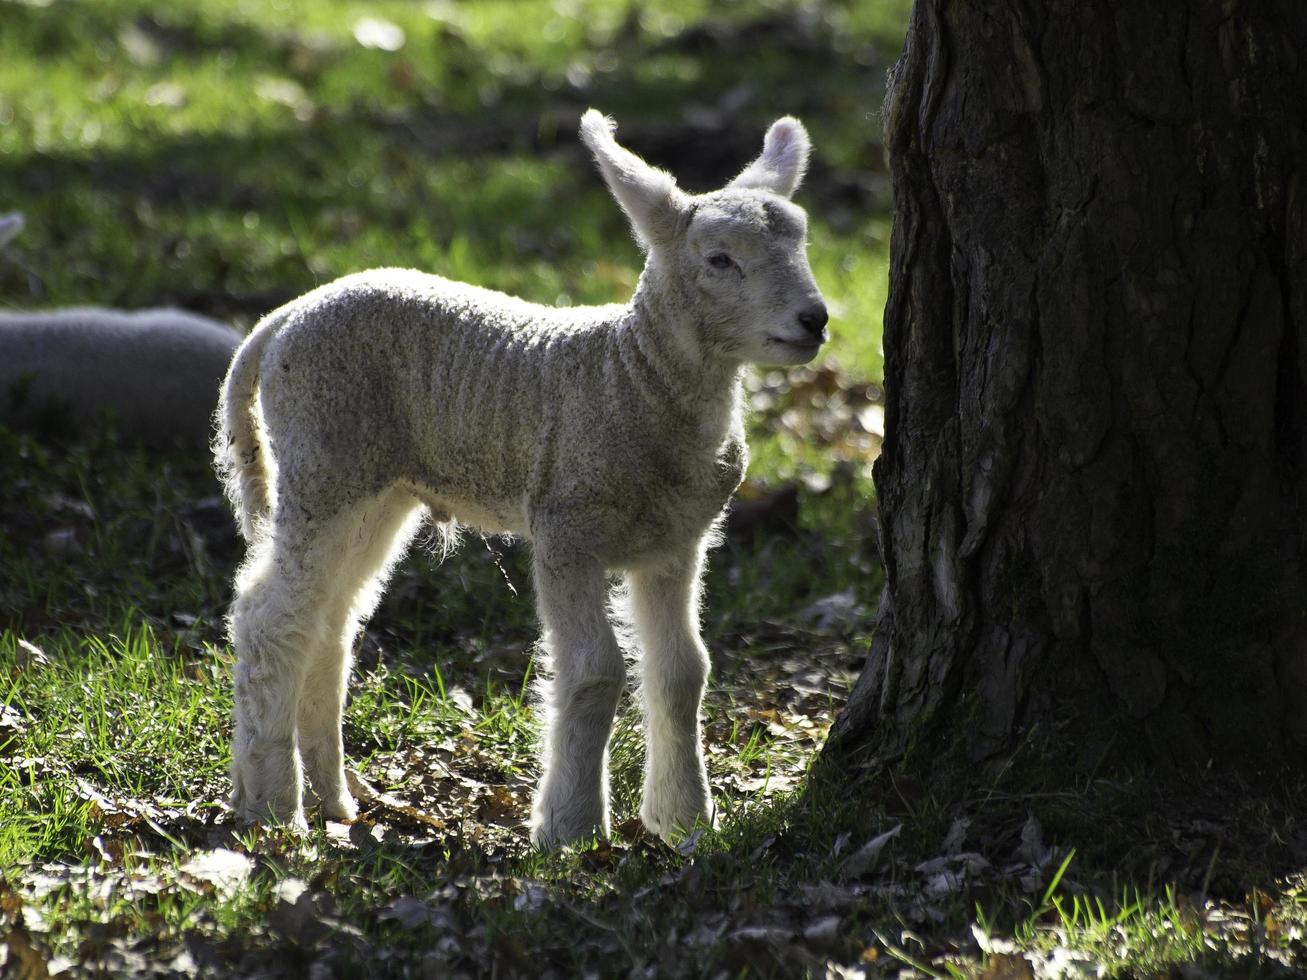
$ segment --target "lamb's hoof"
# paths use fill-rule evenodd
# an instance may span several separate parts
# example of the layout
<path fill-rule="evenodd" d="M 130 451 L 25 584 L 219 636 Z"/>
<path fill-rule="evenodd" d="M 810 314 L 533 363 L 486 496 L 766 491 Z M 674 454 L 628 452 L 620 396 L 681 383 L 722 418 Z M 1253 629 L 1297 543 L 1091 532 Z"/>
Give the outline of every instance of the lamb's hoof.
<path fill-rule="evenodd" d="M 319 811 L 324 819 L 333 821 L 350 822 L 356 819 L 358 815 L 358 807 L 354 799 L 347 794 L 342 794 L 329 801 L 321 801 Z"/>
<path fill-rule="evenodd" d="M 309 828 L 303 809 L 284 815 L 274 814 L 270 808 L 266 807 L 259 808 L 255 807 L 233 806 L 237 823 L 244 827 L 261 826 L 270 828 L 274 827 L 298 834 L 307 833 Z"/>
<path fill-rule="evenodd" d="M 308 824 L 302 807 L 291 805 L 277 805 L 274 801 L 266 800 L 255 802 L 242 789 L 239 784 L 233 791 L 229 804 L 239 825 L 247 827 L 256 825 L 281 827 L 299 833 L 308 832 Z"/>
<path fill-rule="evenodd" d="M 543 850 L 555 850 L 570 845 L 589 842 L 598 839 L 606 838 L 607 834 L 599 827 L 594 827 L 586 831 L 570 832 L 561 832 L 554 828 L 537 827 L 531 828 L 531 840 L 534 847 Z"/>
<path fill-rule="evenodd" d="M 683 801 L 680 806 L 666 805 L 661 801 L 647 797 L 640 808 L 640 819 L 646 828 L 670 846 L 676 846 L 697 828 L 716 828 L 716 813 L 710 801 L 687 805 Z"/>
<path fill-rule="evenodd" d="M 530 828 L 532 844 L 539 849 L 556 849 L 570 844 L 574 844 L 608 836 L 608 821 L 603 818 L 578 818 L 574 815 L 563 815 L 537 811 L 532 818 Z"/>
<path fill-rule="evenodd" d="M 352 787 L 343 774 L 334 784 L 337 788 L 324 792 L 310 779 L 306 788 L 304 805 L 307 810 L 316 807 L 317 812 L 323 820 L 349 822 L 355 820 L 358 814 L 358 807 Z"/>

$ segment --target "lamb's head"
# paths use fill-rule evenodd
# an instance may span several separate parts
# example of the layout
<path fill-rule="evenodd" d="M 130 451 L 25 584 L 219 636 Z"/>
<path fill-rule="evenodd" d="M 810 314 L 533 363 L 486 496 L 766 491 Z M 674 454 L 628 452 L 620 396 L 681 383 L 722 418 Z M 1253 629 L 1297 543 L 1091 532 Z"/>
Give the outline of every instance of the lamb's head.
<path fill-rule="evenodd" d="M 737 360 L 768 364 L 796 364 L 811 360 L 827 337 L 827 311 L 806 258 L 806 213 L 789 200 L 802 178 L 809 152 L 809 140 L 803 125 L 791 116 L 775 121 L 766 134 L 762 154 L 722 190 L 698 196 L 683 193 L 670 175 L 652 167 L 615 142 L 613 122 L 592 109 L 581 120 L 581 138 L 589 146 L 612 193 L 623 208 L 661 281 L 691 310 L 706 348 Z"/>

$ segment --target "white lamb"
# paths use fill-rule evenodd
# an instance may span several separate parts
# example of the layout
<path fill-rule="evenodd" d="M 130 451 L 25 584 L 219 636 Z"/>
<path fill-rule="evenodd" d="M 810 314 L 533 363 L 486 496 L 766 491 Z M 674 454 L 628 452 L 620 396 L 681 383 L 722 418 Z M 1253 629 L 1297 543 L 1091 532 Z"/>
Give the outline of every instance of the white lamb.
<path fill-rule="evenodd" d="M 546 847 L 608 831 L 607 744 L 627 670 L 605 607 L 609 572 L 623 572 L 639 637 L 647 756 L 641 816 L 645 825 L 668 840 L 713 817 L 698 722 L 710 661 L 698 634 L 698 603 L 705 548 L 747 465 L 739 377 L 743 363 L 796 364 L 811 360 L 826 337 L 827 312 L 806 260 L 806 213 L 788 201 L 805 169 L 810 141 L 798 120 L 783 117 L 769 128 L 761 156 L 722 191 L 694 197 L 615 142 L 613 123 L 592 109 L 581 120 L 581 136 L 648 255 L 639 286 L 626 305 L 555 309 L 412 270 L 375 270 L 331 282 L 267 316 L 237 352 L 224 385 L 215 451 L 250 551 L 237 579 L 229 629 L 237 656 L 232 805 L 240 819 L 303 824 L 301 766 L 327 818 L 350 819 L 357 814 L 343 772 L 341 720 L 352 640 L 424 517 L 448 532 L 460 523 L 529 539 L 549 669 L 543 771 L 530 822 L 534 842 Z"/>

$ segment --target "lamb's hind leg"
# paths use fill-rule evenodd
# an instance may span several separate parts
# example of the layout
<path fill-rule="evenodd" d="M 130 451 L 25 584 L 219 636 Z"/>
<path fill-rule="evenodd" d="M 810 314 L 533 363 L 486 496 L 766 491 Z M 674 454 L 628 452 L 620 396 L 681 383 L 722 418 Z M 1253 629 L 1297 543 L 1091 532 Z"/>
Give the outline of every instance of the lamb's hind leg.
<path fill-rule="evenodd" d="M 697 551 L 691 559 L 666 569 L 634 572 L 628 577 L 632 612 L 643 649 L 640 686 L 646 738 L 646 764 L 640 817 L 647 827 L 667 840 L 690 830 L 698 820 L 711 821 L 711 801 L 701 743 L 699 713 L 711 662 L 698 632 L 698 585 L 703 561 Z"/>
<path fill-rule="evenodd" d="M 308 781 L 319 801 L 323 817 L 346 821 L 357 816 L 357 808 L 346 785 L 342 739 L 342 720 L 353 642 L 358 630 L 375 609 L 394 564 L 402 557 L 423 519 L 424 509 L 408 492 L 392 488 L 371 505 L 348 536 L 340 570 L 326 616 L 323 642 L 314 649 L 307 663 L 298 710 L 299 747 Z"/>
<path fill-rule="evenodd" d="M 238 661 L 235 668 L 235 717 L 232 768 L 233 791 L 232 804 L 240 821 L 269 820 L 303 826 L 301 774 L 297 738 L 297 717 L 306 660 L 325 641 L 326 613 L 333 599 L 332 585 L 345 550 L 344 517 L 308 525 L 279 512 L 267 538 L 257 544 L 238 575 L 229 629 Z"/>
<path fill-rule="evenodd" d="M 540 846 L 553 846 L 608 831 L 608 742 L 625 675 L 623 657 L 607 615 L 605 574 L 592 558 L 552 551 L 537 540 L 534 571 L 539 610 L 543 625 L 551 675 L 546 688 L 543 774 L 534 804 L 531 825 L 533 841 Z"/>

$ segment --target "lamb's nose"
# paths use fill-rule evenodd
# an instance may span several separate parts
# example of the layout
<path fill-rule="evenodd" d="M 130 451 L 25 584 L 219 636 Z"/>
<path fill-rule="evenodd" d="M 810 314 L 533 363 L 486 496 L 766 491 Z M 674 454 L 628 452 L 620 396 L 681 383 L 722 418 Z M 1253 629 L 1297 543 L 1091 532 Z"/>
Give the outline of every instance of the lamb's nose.
<path fill-rule="evenodd" d="M 819 304 L 799 313 L 797 318 L 800 324 L 813 336 L 825 339 L 825 327 L 829 319 L 826 307 Z"/>

